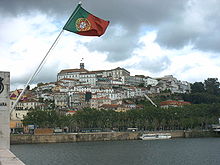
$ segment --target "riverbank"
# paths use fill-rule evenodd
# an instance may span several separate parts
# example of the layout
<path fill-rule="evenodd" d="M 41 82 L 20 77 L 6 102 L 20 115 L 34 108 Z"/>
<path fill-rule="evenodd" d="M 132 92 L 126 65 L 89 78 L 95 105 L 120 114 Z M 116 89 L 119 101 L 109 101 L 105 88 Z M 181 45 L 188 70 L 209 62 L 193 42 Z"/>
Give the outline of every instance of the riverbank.
<path fill-rule="evenodd" d="M 10 136 L 10 140 L 11 144 L 27 144 L 46 143 L 57 143 L 78 142 L 99 141 L 104 141 L 125 140 L 136 140 L 144 133 L 148 133 L 150 132 L 99 132 L 97 133 L 69 133 L 61 134 L 43 135 L 39 135 L 19 134 L 13 134 Z M 214 132 L 208 131 L 184 131 L 180 130 L 182 131 L 163 131 L 163 133 L 171 133 L 172 138 L 186 138 L 205 137 L 220 137 L 220 136 L 219 132 L 218 134 Z M 156 131 L 152 132 L 151 133 L 159 133 L 159 131 L 155 132 Z"/>

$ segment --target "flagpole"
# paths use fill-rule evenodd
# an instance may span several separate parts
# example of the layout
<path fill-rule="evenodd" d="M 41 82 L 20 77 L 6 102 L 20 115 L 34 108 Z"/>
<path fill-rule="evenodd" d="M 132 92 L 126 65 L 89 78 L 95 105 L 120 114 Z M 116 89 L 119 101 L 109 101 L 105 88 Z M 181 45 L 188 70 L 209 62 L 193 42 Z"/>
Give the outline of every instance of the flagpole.
<path fill-rule="evenodd" d="M 41 62 L 34 73 L 33 74 L 29 79 L 26 84 L 24 88 L 16 100 L 11 109 L 10 115 L 12 112 L 13 112 L 16 105 L 25 91 L 27 87 L 29 84 L 38 73 L 40 69 L 43 65 L 43 64 L 50 52 L 57 42 L 59 38 L 63 32 L 64 31 L 63 28 L 53 43 L 49 49 Z"/>
<path fill-rule="evenodd" d="M 43 64 L 50 52 L 57 42 L 62 33 L 63 33 L 65 25 L 64 26 L 63 28 L 55 40 L 52 45 L 49 49 L 45 56 L 39 65 L 34 73 L 30 78 L 26 84 L 24 88 L 13 105 L 11 109 L 10 115 L 11 113 L 12 115 L 12 111 L 13 112 L 16 105 L 25 91 L 27 87 L 29 84 L 38 73 L 40 69 L 43 65 Z M 74 16 L 79 9 L 80 8 L 76 8 L 76 9 L 69 19 L 66 24 L 68 23 L 70 19 Z M 80 5 L 81 7 L 82 2 L 80 1 L 79 0 L 78 6 Z"/>

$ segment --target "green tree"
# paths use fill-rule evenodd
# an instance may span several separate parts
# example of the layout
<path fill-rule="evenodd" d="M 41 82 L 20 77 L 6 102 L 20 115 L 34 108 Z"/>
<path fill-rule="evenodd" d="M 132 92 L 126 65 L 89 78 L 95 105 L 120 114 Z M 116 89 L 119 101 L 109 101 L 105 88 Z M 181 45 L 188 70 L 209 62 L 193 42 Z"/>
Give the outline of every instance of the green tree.
<path fill-rule="evenodd" d="M 25 116 L 23 121 L 24 125 L 29 125 L 29 124 L 37 126 L 43 128 L 53 128 L 59 125 L 59 121 L 60 117 L 55 111 L 51 110 L 46 111 L 40 110 L 34 110 L 30 112 L 26 115 L 28 116 Z"/>
<path fill-rule="evenodd" d="M 218 78 L 207 78 L 209 79 L 205 80 L 204 85 L 205 83 L 205 88 L 207 93 L 215 95 L 219 95 L 220 93 L 220 88 L 219 90 L 220 83 L 218 82 Z"/>
<path fill-rule="evenodd" d="M 191 93 L 201 93 L 205 92 L 205 88 L 203 83 L 201 82 L 196 82 L 192 84 L 191 85 Z"/>
<path fill-rule="evenodd" d="M 140 87 L 145 87 L 144 83 L 141 83 L 137 86 Z"/>

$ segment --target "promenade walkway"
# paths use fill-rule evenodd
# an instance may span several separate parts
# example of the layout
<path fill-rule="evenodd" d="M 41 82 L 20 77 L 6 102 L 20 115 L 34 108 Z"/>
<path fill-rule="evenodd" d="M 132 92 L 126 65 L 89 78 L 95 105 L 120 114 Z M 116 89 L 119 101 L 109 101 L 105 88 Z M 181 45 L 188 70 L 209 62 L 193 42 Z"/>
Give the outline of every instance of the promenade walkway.
<path fill-rule="evenodd" d="M 0 149 L 0 165 L 26 165 L 21 161 L 10 151 L 6 149 Z"/>

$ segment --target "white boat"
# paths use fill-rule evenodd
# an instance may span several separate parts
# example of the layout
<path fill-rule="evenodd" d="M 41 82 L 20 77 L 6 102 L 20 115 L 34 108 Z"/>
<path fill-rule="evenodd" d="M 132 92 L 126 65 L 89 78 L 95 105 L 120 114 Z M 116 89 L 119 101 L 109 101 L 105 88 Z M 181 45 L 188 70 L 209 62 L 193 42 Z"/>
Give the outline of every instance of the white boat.
<path fill-rule="evenodd" d="M 144 134 L 141 136 L 140 137 L 141 140 L 150 140 L 165 139 L 171 139 L 171 134 L 169 133 L 151 133 L 153 134 L 150 133 L 148 134 Z"/>

